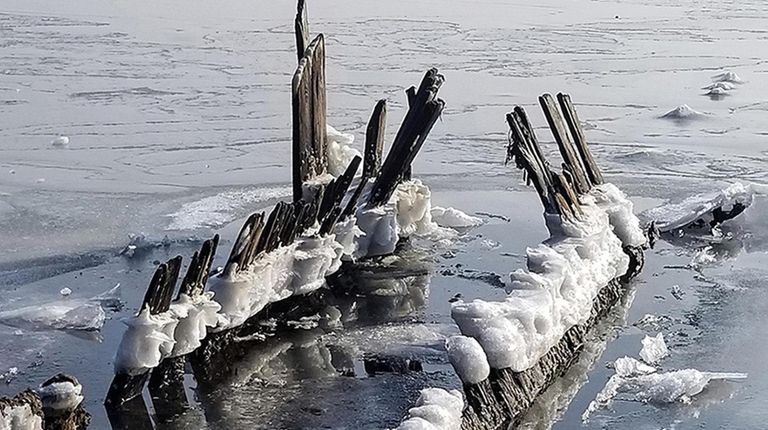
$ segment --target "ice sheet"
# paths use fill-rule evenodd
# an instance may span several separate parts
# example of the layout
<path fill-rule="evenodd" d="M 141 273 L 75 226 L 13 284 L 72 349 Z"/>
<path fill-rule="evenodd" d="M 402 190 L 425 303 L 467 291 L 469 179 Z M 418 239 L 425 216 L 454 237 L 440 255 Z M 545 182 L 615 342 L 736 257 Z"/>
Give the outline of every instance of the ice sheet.
<path fill-rule="evenodd" d="M 657 226 L 661 232 L 669 232 L 692 225 L 700 225 L 708 229 L 712 220 L 712 212 L 719 208 L 726 212 L 732 209 L 736 203 L 748 207 L 752 204 L 754 195 L 750 185 L 736 182 L 718 192 L 692 196 L 678 203 L 671 203 L 648 210 L 643 213 L 644 218 L 656 221 Z"/>

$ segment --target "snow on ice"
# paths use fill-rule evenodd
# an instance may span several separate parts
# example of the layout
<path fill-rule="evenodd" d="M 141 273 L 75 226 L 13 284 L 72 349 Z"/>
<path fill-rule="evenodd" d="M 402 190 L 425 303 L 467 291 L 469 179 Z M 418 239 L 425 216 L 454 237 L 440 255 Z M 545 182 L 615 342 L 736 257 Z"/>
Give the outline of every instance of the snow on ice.
<path fill-rule="evenodd" d="M 461 418 L 464 405 L 464 401 L 462 393 L 458 390 L 448 390 L 437 388 L 428 388 L 421 391 L 421 394 L 416 403 L 415 407 L 409 409 L 407 419 L 404 420 L 396 430 L 460 430 L 461 426 Z"/>
<path fill-rule="evenodd" d="M 619 189 L 609 183 L 597 187 L 583 198 L 584 220 L 563 221 L 557 216 L 545 216 L 551 237 L 543 243 L 527 250 L 528 271 L 518 270 L 510 274 L 510 292 L 504 301 L 475 300 L 471 302 L 456 301 L 452 306 L 452 316 L 463 335 L 475 338 L 485 352 L 490 367 L 498 369 L 509 368 L 515 371 L 522 371 L 531 367 L 575 325 L 585 323 L 589 318 L 594 300 L 600 290 L 613 279 L 627 272 L 629 259 L 622 249 L 625 245 L 641 246 L 646 240 L 638 220 L 632 212 L 632 204 Z"/>

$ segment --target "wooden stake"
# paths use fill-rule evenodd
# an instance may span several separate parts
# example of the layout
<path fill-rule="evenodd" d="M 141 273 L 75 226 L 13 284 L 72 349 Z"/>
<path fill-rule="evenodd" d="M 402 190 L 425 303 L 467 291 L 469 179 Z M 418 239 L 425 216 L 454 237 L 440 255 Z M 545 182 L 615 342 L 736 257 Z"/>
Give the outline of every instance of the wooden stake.
<path fill-rule="evenodd" d="M 545 94 L 539 97 L 539 101 L 559 148 L 561 154 L 566 164 L 569 165 L 574 176 L 574 184 L 578 193 L 583 194 L 589 191 L 590 185 L 586 177 L 585 172 L 580 159 L 577 155 L 567 132 L 561 116 L 553 97 L 549 94 Z"/>
<path fill-rule="evenodd" d="M 592 155 L 588 147 L 582 126 L 570 97 L 568 94 L 559 93 L 557 96 L 558 101 L 574 141 L 576 147 L 581 157 L 581 161 L 592 184 L 598 185 L 604 183 L 603 176 Z"/>
<path fill-rule="evenodd" d="M 363 176 L 370 178 L 375 177 L 378 175 L 383 149 L 386 121 L 387 104 L 385 98 L 377 102 L 367 126 L 364 155 Z"/>
<path fill-rule="evenodd" d="M 308 14 L 306 8 L 305 0 L 298 0 L 297 11 L 295 22 L 295 32 L 297 47 L 297 52 L 298 60 L 301 61 L 309 44 L 310 38 L 310 33 L 308 21 Z"/>

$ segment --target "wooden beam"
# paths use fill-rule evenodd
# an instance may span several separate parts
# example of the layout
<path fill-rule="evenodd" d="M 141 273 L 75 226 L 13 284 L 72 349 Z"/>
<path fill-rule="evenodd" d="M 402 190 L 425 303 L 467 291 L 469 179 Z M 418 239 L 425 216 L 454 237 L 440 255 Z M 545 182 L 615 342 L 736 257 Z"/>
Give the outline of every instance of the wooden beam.
<path fill-rule="evenodd" d="M 310 42 L 310 33 L 308 21 L 308 15 L 306 7 L 306 0 L 298 0 L 297 11 L 295 22 L 295 28 L 296 44 L 298 61 L 301 61 Z"/>
<path fill-rule="evenodd" d="M 564 117 L 568 126 L 588 176 L 592 184 L 598 185 L 604 183 L 603 176 L 588 147 L 584 132 L 574 106 L 569 95 L 560 92 L 557 97 L 559 103 Z"/>
<path fill-rule="evenodd" d="M 363 176 L 370 178 L 377 176 L 379 171 L 383 149 L 386 123 L 387 104 L 385 99 L 382 99 L 377 102 L 367 126 L 364 154 Z"/>
<path fill-rule="evenodd" d="M 574 184 L 578 193 L 583 194 L 587 192 L 591 188 L 580 159 L 577 155 L 557 106 L 551 94 L 545 94 L 539 97 L 539 101 L 564 161 L 571 169 L 574 176 Z"/>

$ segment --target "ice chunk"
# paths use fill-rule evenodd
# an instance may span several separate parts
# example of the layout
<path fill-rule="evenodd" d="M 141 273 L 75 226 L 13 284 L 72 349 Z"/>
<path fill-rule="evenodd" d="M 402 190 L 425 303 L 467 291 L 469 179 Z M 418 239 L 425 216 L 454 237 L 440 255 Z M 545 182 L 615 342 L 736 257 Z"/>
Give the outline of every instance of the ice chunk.
<path fill-rule="evenodd" d="M 717 192 L 692 196 L 678 203 L 672 203 L 654 208 L 644 212 L 643 217 L 656 221 L 657 226 L 661 232 L 668 232 L 690 226 L 710 228 L 726 220 L 736 217 L 752 204 L 754 196 L 751 186 L 736 182 Z"/>
<path fill-rule="evenodd" d="M 432 220 L 436 222 L 440 227 L 460 228 L 472 227 L 480 225 L 483 223 L 482 219 L 477 217 L 471 216 L 459 210 L 452 207 L 445 208 L 438 206 L 431 207 L 431 214 Z"/>
<path fill-rule="evenodd" d="M 700 118 L 704 116 L 704 114 L 693 109 L 689 106 L 687 104 L 683 104 L 662 115 L 660 118 L 669 119 L 680 120 L 684 120 Z"/>
<path fill-rule="evenodd" d="M 57 147 L 63 147 L 68 145 L 70 141 L 69 137 L 65 136 L 62 135 L 55 138 L 51 141 L 51 145 Z"/>
<path fill-rule="evenodd" d="M 631 377 L 623 377 L 618 374 L 612 376 L 603 389 L 590 404 L 582 416 L 582 420 L 587 420 L 590 414 L 598 409 L 610 406 L 613 399 L 618 397 L 624 400 L 648 403 L 671 403 L 676 401 L 689 402 L 692 397 L 702 392 L 709 382 L 720 379 L 745 379 L 748 374 L 740 373 L 730 373 L 702 372 L 695 369 L 686 369 L 664 373 L 652 373 L 639 375 Z"/>
<path fill-rule="evenodd" d="M 624 377 L 629 377 L 652 373 L 656 372 L 656 368 L 652 367 L 633 358 L 624 356 L 615 361 L 614 366 L 617 375 Z"/>
<path fill-rule="evenodd" d="M 645 336 L 642 340 L 642 348 L 639 354 L 643 361 L 651 365 L 656 364 L 663 358 L 670 354 L 663 337 L 663 333 L 658 333 L 655 337 Z"/>
<path fill-rule="evenodd" d="M 0 323 L 17 328 L 36 330 L 54 329 L 71 330 L 100 330 L 106 318 L 106 314 L 100 305 L 86 300 L 62 300 L 55 302 L 28 306 L 17 309 L 0 312 Z"/>
<path fill-rule="evenodd" d="M 72 291 L 70 288 L 65 287 L 60 290 L 60 294 L 65 297 L 71 295 Z"/>
<path fill-rule="evenodd" d="M 639 376 L 625 379 L 619 387 L 618 392 L 628 399 L 636 401 L 659 403 L 670 403 L 676 401 L 689 402 L 690 398 L 700 393 L 712 379 L 745 379 L 748 375 L 741 373 L 724 373 L 702 372 L 695 369 L 685 369 L 666 373 L 657 373 Z"/>
<path fill-rule="evenodd" d="M 452 336 L 446 340 L 446 348 L 451 363 L 464 384 L 476 384 L 488 378 L 490 370 L 486 355 L 479 343 L 474 338 L 463 336 Z"/>
<path fill-rule="evenodd" d="M 351 147 L 354 141 L 354 135 L 337 131 L 336 129 L 329 125 L 326 125 L 327 154 L 328 164 L 328 172 L 332 175 L 337 177 L 343 174 L 354 157 L 358 156 L 362 157 L 358 150 Z"/>
<path fill-rule="evenodd" d="M 414 430 L 418 429 L 437 430 L 460 430 L 462 420 L 461 420 L 464 403 L 463 396 L 461 392 L 457 390 L 448 391 L 440 388 L 428 388 L 421 391 L 421 394 L 414 407 L 409 410 L 407 419 L 401 423 L 397 430 Z"/>

